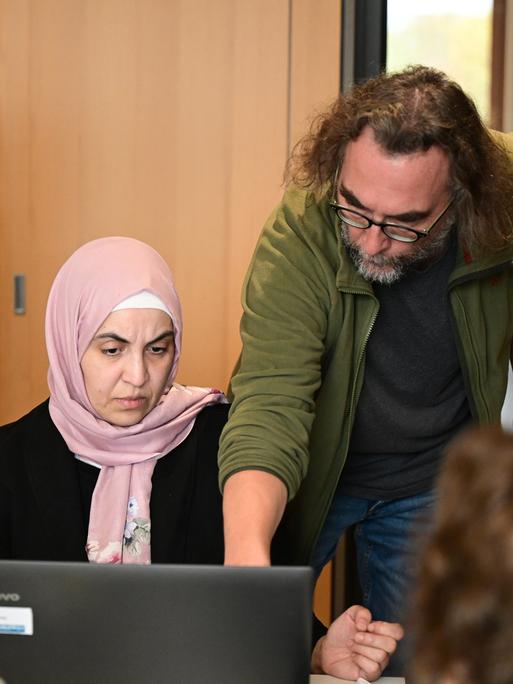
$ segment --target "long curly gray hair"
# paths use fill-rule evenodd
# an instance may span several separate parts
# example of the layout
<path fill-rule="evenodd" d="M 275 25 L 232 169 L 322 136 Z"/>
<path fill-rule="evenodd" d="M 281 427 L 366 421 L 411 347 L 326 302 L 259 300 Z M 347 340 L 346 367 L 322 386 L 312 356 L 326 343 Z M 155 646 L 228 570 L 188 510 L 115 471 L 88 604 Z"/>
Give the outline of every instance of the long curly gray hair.
<path fill-rule="evenodd" d="M 357 139 L 364 128 L 370 126 L 378 143 L 390 154 L 406 154 L 427 150 L 434 145 L 440 146 L 449 156 L 451 171 L 451 191 L 455 198 L 456 219 L 461 243 L 471 253 L 502 249 L 513 239 L 513 160 L 499 141 L 492 136 L 483 123 L 471 98 L 465 94 L 461 87 L 442 72 L 432 68 L 416 65 L 396 73 L 380 75 L 354 87 L 351 91 L 338 97 L 329 110 L 314 119 L 310 132 L 294 147 L 287 165 L 286 180 L 316 190 L 330 188 L 337 167 L 343 160 L 346 144 Z"/>

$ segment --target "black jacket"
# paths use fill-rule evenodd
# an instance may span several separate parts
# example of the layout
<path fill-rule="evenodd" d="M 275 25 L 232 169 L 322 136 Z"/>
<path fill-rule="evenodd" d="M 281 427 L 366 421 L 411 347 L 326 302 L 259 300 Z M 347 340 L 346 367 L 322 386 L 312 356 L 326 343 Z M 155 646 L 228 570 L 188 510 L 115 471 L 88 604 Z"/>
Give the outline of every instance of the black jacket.
<path fill-rule="evenodd" d="M 49 415 L 47 400 L 16 422 L 0 427 L 0 559 L 72 561 L 87 561 L 85 547 L 91 498 L 99 469 L 78 461 L 70 451 Z M 222 514 L 222 498 L 219 491 L 217 457 L 219 437 L 228 416 L 229 405 L 217 404 L 205 408 L 200 412 L 188 437 L 170 453 L 158 460 L 153 474 L 150 510 L 152 526 L 151 543 L 152 563 L 222 564 L 224 556 Z M 325 627 L 313 616 L 313 644 L 326 632 Z M 283 546 L 273 558 L 286 563 L 289 555 Z"/>
<path fill-rule="evenodd" d="M 77 461 L 50 418 L 47 400 L 19 420 L 0 428 L 0 558 L 43 560 L 87 561 L 85 546 L 91 497 L 99 469 Z M 217 453 L 219 437 L 227 418 L 228 405 L 217 404 L 205 408 L 198 415 L 192 430 L 184 442 L 158 461 L 153 474 L 150 507 L 152 526 L 152 562 L 167 563 L 223 563 L 222 504 L 218 484 Z"/>

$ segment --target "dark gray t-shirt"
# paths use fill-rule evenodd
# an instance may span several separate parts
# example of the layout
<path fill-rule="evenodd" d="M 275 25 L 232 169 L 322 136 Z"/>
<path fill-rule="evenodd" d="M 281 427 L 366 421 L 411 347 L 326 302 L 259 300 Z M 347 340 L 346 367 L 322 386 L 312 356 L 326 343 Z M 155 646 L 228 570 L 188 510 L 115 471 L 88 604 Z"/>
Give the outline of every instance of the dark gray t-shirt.
<path fill-rule="evenodd" d="M 451 321 L 448 297 L 448 280 L 454 264 L 456 249 L 455 242 L 440 260 L 424 271 L 413 271 L 392 285 L 374 285 L 374 291 L 380 303 L 380 310 L 367 345 L 364 383 L 358 404 L 347 460 L 339 485 L 339 491 L 344 494 L 373 499 L 390 499 L 417 494 L 432 487 L 443 451 L 448 443 L 471 419 Z"/>

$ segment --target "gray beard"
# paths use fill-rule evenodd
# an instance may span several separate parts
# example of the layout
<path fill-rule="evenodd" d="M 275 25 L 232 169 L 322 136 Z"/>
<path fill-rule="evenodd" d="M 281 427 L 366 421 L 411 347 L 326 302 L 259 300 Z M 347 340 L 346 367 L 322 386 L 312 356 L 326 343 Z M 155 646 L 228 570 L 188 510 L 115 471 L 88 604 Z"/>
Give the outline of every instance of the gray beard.
<path fill-rule="evenodd" d="M 394 257 L 388 257 L 383 255 L 369 256 L 364 254 L 359 247 L 352 242 L 349 237 L 347 226 L 341 221 L 341 236 L 349 256 L 358 272 L 364 279 L 370 282 L 389 285 L 398 281 L 408 272 L 426 267 L 441 257 L 447 247 L 448 240 L 452 225 L 447 225 L 434 236 L 425 238 L 411 244 L 416 246 L 415 250 L 410 253 Z"/>

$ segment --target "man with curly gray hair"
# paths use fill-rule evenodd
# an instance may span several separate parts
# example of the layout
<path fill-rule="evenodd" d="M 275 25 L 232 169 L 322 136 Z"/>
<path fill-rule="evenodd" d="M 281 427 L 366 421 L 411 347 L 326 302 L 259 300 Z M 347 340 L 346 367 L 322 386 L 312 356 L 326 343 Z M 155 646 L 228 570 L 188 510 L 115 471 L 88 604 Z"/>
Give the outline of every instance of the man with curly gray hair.
<path fill-rule="evenodd" d="M 294 550 L 295 563 L 312 563 L 319 571 L 332 555 L 345 529 L 354 526 L 359 576 L 364 602 L 377 620 L 400 621 L 407 603 L 419 533 L 429 522 L 434 499 L 434 483 L 446 445 L 468 424 L 498 422 L 505 394 L 513 333 L 513 165 L 507 147 L 513 140 L 486 130 L 471 100 L 457 84 L 435 69 L 418 66 L 393 74 L 382 74 L 341 95 L 294 150 L 288 166 L 289 187 L 260 237 L 243 289 L 242 354 L 232 381 L 233 407 L 221 440 L 220 475 L 224 489 L 226 563 L 263 564 L 271 562 L 271 540 L 285 511 L 280 531 Z M 394 671 L 403 671 L 399 652 Z"/>

